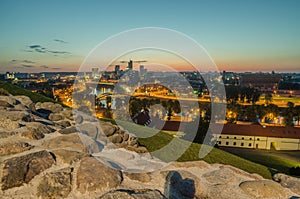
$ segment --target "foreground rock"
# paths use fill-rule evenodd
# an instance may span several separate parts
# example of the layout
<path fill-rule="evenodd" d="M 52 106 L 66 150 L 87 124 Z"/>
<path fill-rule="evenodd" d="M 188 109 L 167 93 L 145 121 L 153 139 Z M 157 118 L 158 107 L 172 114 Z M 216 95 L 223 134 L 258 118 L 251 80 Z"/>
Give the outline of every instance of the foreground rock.
<path fill-rule="evenodd" d="M 48 199 L 63 198 L 67 197 L 70 192 L 71 192 L 71 174 L 69 170 L 65 169 L 63 170 L 47 174 L 43 177 L 38 187 L 38 196 L 43 197 L 41 198 Z"/>
<path fill-rule="evenodd" d="M 12 143 L 8 142 L 9 143 L 1 144 L 0 145 L 0 156 L 2 156 L 14 154 L 29 150 L 33 148 L 34 147 L 29 144 L 25 142 L 16 142 Z"/>
<path fill-rule="evenodd" d="M 285 192 L 284 188 L 277 183 L 269 180 L 261 180 L 259 181 L 247 181 L 243 182 L 240 184 L 240 188 L 247 194 L 255 198 L 267 199 L 268 198 L 288 198 L 287 194 Z"/>
<path fill-rule="evenodd" d="M 48 151 L 40 151 L 38 152 L 37 152 L 18 157 L 12 158 L 5 161 L 4 160 L 3 176 L 1 182 L 2 180 L 2 190 L 22 185 L 23 183 L 27 183 L 31 180 L 37 175 L 48 168 L 50 168 L 53 163 L 55 162 L 53 158 Z"/>
<path fill-rule="evenodd" d="M 288 188 L 297 194 L 300 195 L 300 178 L 292 177 L 284 174 L 278 173 L 280 174 L 275 174 L 273 177 L 274 180 L 280 183 L 283 187 Z"/>
<path fill-rule="evenodd" d="M 148 152 L 146 148 L 140 145 L 136 136 L 122 127 L 106 122 L 99 121 L 88 115 L 78 115 L 74 111 L 75 121 L 72 110 L 50 102 L 34 104 L 28 97 L 0 96 L 0 156 L 0 199 L 47 198 L 89 199 L 127 198 L 149 199 L 156 198 L 178 198 L 182 199 L 201 198 L 219 198 L 226 199 L 237 198 L 241 199 L 262 198 L 297 198 L 299 194 L 299 179 L 281 174 L 274 175 L 274 181 L 265 179 L 257 174 L 251 174 L 231 166 L 218 164 L 209 164 L 203 161 L 164 163 Z"/>
<path fill-rule="evenodd" d="M 80 166 L 77 173 L 77 188 L 79 192 L 84 193 L 88 191 L 96 191 L 94 190 L 108 191 L 117 187 L 121 184 L 123 178 L 122 177 L 122 173 L 111 168 L 103 164 L 98 160 L 94 158 L 88 157 L 90 158 L 84 158 L 81 162 Z"/>
<path fill-rule="evenodd" d="M 153 199 L 166 199 L 166 198 L 159 190 L 141 189 L 139 190 L 118 190 L 112 191 L 103 195 L 98 199 L 122 199 Z"/>

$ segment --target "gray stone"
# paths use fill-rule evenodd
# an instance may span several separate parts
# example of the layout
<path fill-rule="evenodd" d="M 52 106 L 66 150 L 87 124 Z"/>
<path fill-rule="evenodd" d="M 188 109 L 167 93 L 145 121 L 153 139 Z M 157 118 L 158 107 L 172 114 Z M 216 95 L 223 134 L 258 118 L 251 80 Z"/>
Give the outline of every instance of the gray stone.
<path fill-rule="evenodd" d="M 121 135 L 117 134 L 112 135 L 114 136 L 109 137 L 109 139 L 112 143 L 117 144 L 122 143 L 123 139 Z"/>
<path fill-rule="evenodd" d="M 48 126 L 39 122 L 29 122 L 31 123 L 26 123 L 26 126 L 27 130 L 33 133 L 36 133 L 49 134 L 55 131 L 55 130 Z"/>
<path fill-rule="evenodd" d="M 114 135 L 117 130 L 116 126 L 113 125 L 108 123 L 101 122 L 99 123 L 100 125 L 101 131 L 104 135 L 109 136 L 107 137 Z"/>
<path fill-rule="evenodd" d="M 77 133 L 71 133 L 73 134 L 64 135 L 57 137 L 54 138 L 50 140 L 45 141 L 42 145 L 50 149 L 71 149 L 77 151 L 86 152 L 86 148 L 82 142 L 82 140 L 81 139 Z"/>
<path fill-rule="evenodd" d="M 222 184 L 233 183 L 237 183 L 238 185 L 238 179 L 236 175 L 234 175 L 234 173 L 231 169 L 227 168 L 222 168 L 205 174 L 203 176 L 209 183 L 214 184 Z"/>
<path fill-rule="evenodd" d="M 44 138 L 45 136 L 44 134 L 36 130 L 32 130 L 34 131 L 26 131 L 21 133 L 21 137 L 22 136 L 29 139 L 35 140 L 39 140 Z"/>
<path fill-rule="evenodd" d="M 9 108 L 13 107 L 11 104 L 6 101 L 2 100 L 0 100 L 0 105 L 1 107 L 5 107 Z"/>
<path fill-rule="evenodd" d="M 56 121 L 63 120 L 63 116 L 59 114 L 53 113 L 52 112 L 49 116 L 49 120 L 52 121 Z"/>
<path fill-rule="evenodd" d="M 76 151 L 72 151 L 64 149 L 58 149 L 51 151 L 54 153 L 58 160 L 60 160 L 65 163 L 69 164 L 73 164 L 74 162 L 78 162 L 80 160 L 84 157 L 88 157 L 90 155 L 87 153 Z"/>
<path fill-rule="evenodd" d="M 99 199 L 139 199 L 166 199 L 166 198 L 159 190 L 143 189 L 130 190 L 120 189 L 122 190 L 117 190 L 111 191 L 101 196 Z"/>
<path fill-rule="evenodd" d="M 175 199 L 187 199 L 198 198 L 202 198 L 201 192 L 196 189 L 199 189 L 201 185 L 199 178 L 198 178 L 192 174 L 186 171 L 168 171 L 167 176 L 166 174 L 165 189 L 164 195 L 168 198 Z M 161 173 L 165 174 L 167 171 Z"/>
<path fill-rule="evenodd" d="M 14 96 L 14 100 L 15 99 L 21 103 L 22 104 L 28 107 L 33 103 L 31 99 L 27 96 L 21 95 L 23 96 Z"/>
<path fill-rule="evenodd" d="M 68 196 L 71 191 L 71 174 L 69 170 L 68 169 L 64 169 L 64 170 L 46 174 L 42 179 L 37 189 L 38 191 L 38 196 L 42 197 L 44 199 L 49 199 L 64 198 Z"/>
<path fill-rule="evenodd" d="M 58 121 L 57 124 L 65 128 L 72 126 L 71 125 L 71 123 L 69 121 L 65 120 L 61 121 Z"/>
<path fill-rule="evenodd" d="M 127 177 L 131 179 L 131 180 L 135 180 L 141 182 L 150 182 L 151 180 L 151 174 L 149 173 L 134 173 L 124 172 L 123 174 Z"/>
<path fill-rule="evenodd" d="M 74 120 L 72 110 L 70 109 L 65 108 L 64 110 L 59 113 L 64 116 L 66 118 L 72 120 Z"/>
<path fill-rule="evenodd" d="M 83 158 L 80 164 L 79 168 L 77 172 L 77 190 L 82 193 L 89 191 L 101 190 L 103 192 L 110 191 L 108 190 L 114 189 L 120 185 L 122 181 L 122 173 L 119 171 L 113 169 L 103 164 L 98 160 L 96 158 L 88 157 L 87 158 Z"/>
<path fill-rule="evenodd" d="M 20 127 L 19 123 L 15 121 L 13 121 L 9 119 L 1 119 L 0 117 L 0 129 L 7 131 L 9 131 L 17 129 Z"/>
<path fill-rule="evenodd" d="M 26 106 L 22 104 L 18 104 L 14 106 L 13 110 L 18 111 L 24 111 L 29 110 L 25 107 Z"/>
<path fill-rule="evenodd" d="M 75 123 L 78 124 L 82 124 L 83 122 L 83 117 L 80 115 L 78 115 L 75 119 Z"/>
<path fill-rule="evenodd" d="M 44 150 L 38 152 L 32 153 L 18 157 L 11 158 L 4 161 L 4 166 L 2 174 L 2 190 L 5 190 L 14 187 L 20 186 L 24 183 L 27 183 L 33 179 L 38 174 L 52 166 L 52 165 L 55 161 L 50 153 Z"/>
<path fill-rule="evenodd" d="M 11 105 L 17 105 L 18 104 L 17 100 L 12 97 L 14 96 L 1 96 L 0 94 L 0 100 L 3 101 L 4 101 L 10 104 Z"/>
<path fill-rule="evenodd" d="M 30 122 L 34 121 L 34 117 L 32 115 L 25 111 L 0 111 L 0 120 L 3 119 L 9 119 L 13 121 L 21 121 Z"/>
<path fill-rule="evenodd" d="M 282 186 L 289 189 L 295 193 L 299 195 L 300 195 L 300 179 L 298 178 L 286 175 L 287 174 L 278 173 L 273 176 L 273 178 L 275 181 L 280 183 L 281 185 Z"/>
<path fill-rule="evenodd" d="M 86 135 L 87 135 L 92 138 L 97 139 L 98 134 L 98 130 L 97 126 L 96 126 L 92 123 L 84 123 L 82 124 L 77 127 L 80 131 L 82 133 Z"/>
<path fill-rule="evenodd" d="M 129 134 L 128 134 L 124 132 L 123 136 L 123 140 L 126 141 L 128 141 L 129 137 Z"/>
<path fill-rule="evenodd" d="M 25 142 L 18 142 L 10 143 L 12 142 L 8 142 L 0 145 L 0 156 L 2 156 L 14 154 L 29 150 L 33 148 L 34 147 Z"/>
<path fill-rule="evenodd" d="M 62 134 L 70 134 L 79 132 L 77 128 L 74 126 L 69 127 L 64 129 L 59 130 L 58 132 Z"/>
<path fill-rule="evenodd" d="M 269 198 L 286 198 L 288 197 L 284 189 L 280 184 L 273 181 L 267 180 L 259 180 L 255 181 L 248 181 L 242 182 L 239 186 L 245 193 L 252 197 L 264 199 Z"/>

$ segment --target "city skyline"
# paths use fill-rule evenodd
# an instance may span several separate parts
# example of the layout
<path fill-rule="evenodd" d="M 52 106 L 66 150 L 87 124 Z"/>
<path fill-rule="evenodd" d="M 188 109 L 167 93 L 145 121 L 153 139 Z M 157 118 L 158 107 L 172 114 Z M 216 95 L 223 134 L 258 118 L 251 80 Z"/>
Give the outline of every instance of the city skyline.
<path fill-rule="evenodd" d="M 202 1 L 191 1 L 187 2 L 179 1 L 166 2 L 154 1 L 149 2 L 133 1 L 129 2 L 115 1 L 108 2 L 100 1 L 76 1 L 76 3 L 64 1 L 41 2 L 37 1 L 2 1 L 0 8 L 0 22 L 2 26 L 0 41 L 0 72 L 12 71 L 17 72 L 77 71 L 83 60 L 95 46 L 110 36 L 129 29 L 145 27 L 159 27 L 172 29 L 184 33 L 192 38 L 205 48 L 220 70 L 242 72 L 253 71 L 299 72 L 300 58 L 300 28 L 299 23 L 300 15 L 298 10 L 300 1 L 226 1 L 226 5 L 221 1 L 206 2 Z M 163 64 L 169 65 L 180 71 L 186 70 L 186 66 L 172 60 L 164 60 Z M 149 59 L 148 55 L 139 54 L 139 57 L 125 57 L 129 59 Z"/>

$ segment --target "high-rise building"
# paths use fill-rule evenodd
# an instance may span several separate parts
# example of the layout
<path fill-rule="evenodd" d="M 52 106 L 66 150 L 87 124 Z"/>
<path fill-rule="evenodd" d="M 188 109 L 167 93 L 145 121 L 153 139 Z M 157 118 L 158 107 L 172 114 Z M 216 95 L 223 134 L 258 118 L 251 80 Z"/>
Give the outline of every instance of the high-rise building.
<path fill-rule="evenodd" d="M 142 65 L 140 65 L 140 74 L 141 76 L 145 75 L 146 72 L 147 74 L 147 69 L 144 69 L 146 68 Z"/>
<path fill-rule="evenodd" d="M 133 61 L 131 60 L 128 62 L 128 66 L 126 67 L 126 71 L 134 69 L 133 68 Z"/>
<path fill-rule="evenodd" d="M 115 65 L 115 72 L 117 75 L 120 71 L 120 65 Z"/>
<path fill-rule="evenodd" d="M 98 77 L 99 77 L 99 73 L 97 72 L 99 72 L 99 68 L 92 68 L 92 78 L 94 79 Z"/>

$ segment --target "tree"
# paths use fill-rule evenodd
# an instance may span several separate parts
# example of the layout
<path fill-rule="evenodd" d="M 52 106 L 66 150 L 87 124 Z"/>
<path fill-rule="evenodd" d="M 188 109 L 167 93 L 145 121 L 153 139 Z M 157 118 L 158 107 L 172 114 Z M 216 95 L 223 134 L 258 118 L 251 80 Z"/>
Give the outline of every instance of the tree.
<path fill-rule="evenodd" d="M 298 126 L 300 123 L 299 124 L 300 121 L 300 105 L 296 106 L 295 105 L 294 111 L 297 122 Z"/>
<path fill-rule="evenodd" d="M 270 93 L 266 93 L 265 96 L 265 104 L 268 105 L 272 102 L 272 94 Z"/>
<path fill-rule="evenodd" d="M 293 123 L 293 118 L 295 114 L 294 105 L 294 103 L 290 102 L 288 102 L 287 105 L 288 107 L 285 109 L 284 114 L 284 122 L 286 126 L 291 126 L 295 125 Z"/>

